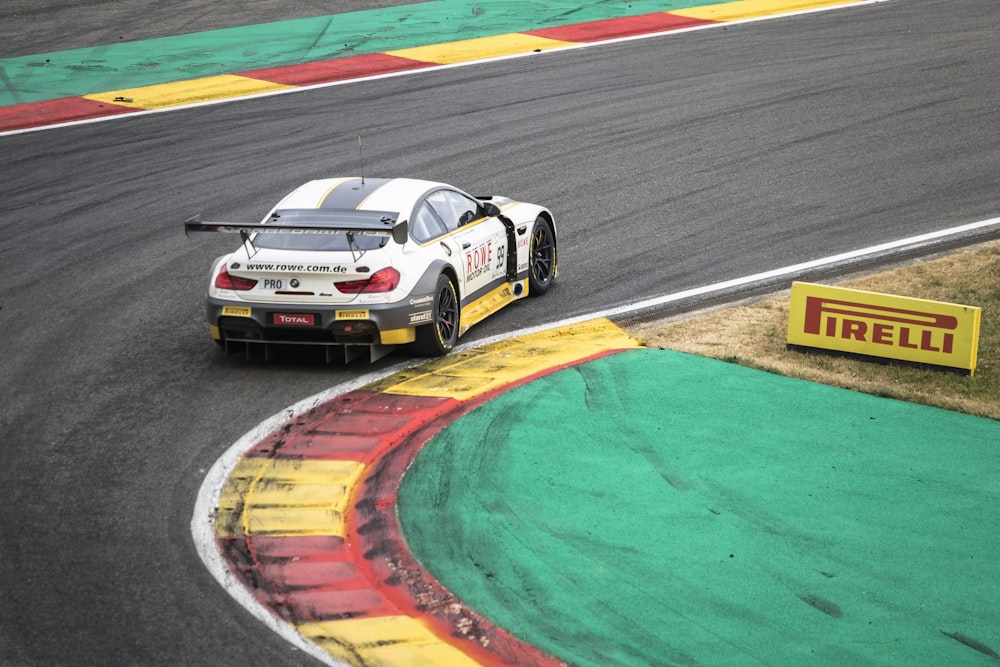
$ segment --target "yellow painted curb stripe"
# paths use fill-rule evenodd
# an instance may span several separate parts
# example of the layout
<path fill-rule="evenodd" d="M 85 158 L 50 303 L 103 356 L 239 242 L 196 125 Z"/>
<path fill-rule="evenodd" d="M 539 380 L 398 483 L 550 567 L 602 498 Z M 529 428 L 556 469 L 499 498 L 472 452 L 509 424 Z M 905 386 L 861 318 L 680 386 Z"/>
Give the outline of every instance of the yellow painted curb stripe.
<path fill-rule="evenodd" d="M 558 328 L 520 337 L 478 349 L 450 355 L 412 369 L 405 370 L 369 387 L 373 390 L 388 393 L 449 398 L 465 401 L 555 367 L 614 350 L 639 347 L 640 343 L 607 319 L 597 319 L 587 322 Z"/>
<path fill-rule="evenodd" d="M 214 527 L 216 536 L 251 535 L 285 536 L 322 535 L 344 536 L 344 514 L 352 491 L 364 473 L 365 467 L 361 462 L 340 460 L 330 461 L 270 459 L 241 456 L 221 492 Z"/>
<path fill-rule="evenodd" d="M 85 96 L 85 98 L 103 103 L 144 110 L 165 108 L 208 101 L 240 97 L 285 89 L 295 88 L 295 86 L 273 83 L 236 75 L 220 75 L 203 78 L 100 93 Z"/>
<path fill-rule="evenodd" d="M 390 51 L 386 52 L 388 55 L 437 64 L 448 64 L 478 60 L 493 57 L 546 50 L 575 45 L 576 43 L 550 39 L 518 33 L 511 33 L 496 36 L 477 38 L 441 44 Z"/>
<path fill-rule="evenodd" d="M 343 512 L 333 508 L 312 508 L 296 507 L 291 505 L 281 507 L 253 508 L 244 515 L 243 527 L 244 535 L 276 537 L 329 535 L 343 536 L 345 532 L 345 523 Z"/>
<path fill-rule="evenodd" d="M 852 4 L 850 0 L 739 0 L 732 2 L 691 8 L 670 10 L 669 14 L 687 17 L 721 22 L 725 22 L 770 15 L 790 13 L 823 7 Z"/>
<path fill-rule="evenodd" d="M 473 660 L 456 648 L 440 640 L 418 620 L 408 616 L 394 616 L 374 617 L 304 624 L 296 628 L 299 633 L 336 659 L 349 664 L 380 665 L 398 667 L 478 667 L 480 663 Z"/>

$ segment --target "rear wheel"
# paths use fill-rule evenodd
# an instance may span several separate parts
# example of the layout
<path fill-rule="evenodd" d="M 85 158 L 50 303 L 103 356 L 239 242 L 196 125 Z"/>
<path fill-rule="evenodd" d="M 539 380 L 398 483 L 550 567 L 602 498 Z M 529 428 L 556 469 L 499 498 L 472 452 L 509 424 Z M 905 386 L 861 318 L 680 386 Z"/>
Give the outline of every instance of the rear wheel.
<path fill-rule="evenodd" d="M 551 225 L 545 217 L 539 216 L 534 222 L 529 243 L 529 296 L 538 296 L 545 293 L 551 285 L 554 278 L 556 263 L 556 255 L 555 240 Z"/>
<path fill-rule="evenodd" d="M 442 356 L 450 352 L 457 342 L 458 337 L 460 310 L 459 303 L 454 285 L 447 275 L 442 274 L 437 281 L 432 314 L 433 322 L 416 328 L 416 339 L 410 348 L 414 353 L 421 356 Z"/>

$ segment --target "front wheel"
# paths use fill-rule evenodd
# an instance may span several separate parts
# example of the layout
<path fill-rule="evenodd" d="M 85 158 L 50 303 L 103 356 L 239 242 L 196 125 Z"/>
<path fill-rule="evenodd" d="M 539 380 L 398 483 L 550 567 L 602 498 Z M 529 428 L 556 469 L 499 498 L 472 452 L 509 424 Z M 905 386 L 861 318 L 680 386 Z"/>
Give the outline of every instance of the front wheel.
<path fill-rule="evenodd" d="M 416 339 L 410 348 L 414 354 L 422 356 L 442 356 L 448 354 L 457 343 L 459 327 L 460 308 L 454 284 L 447 275 L 442 274 L 438 277 L 435 293 L 431 323 L 416 328 Z"/>
<path fill-rule="evenodd" d="M 538 296 L 544 294 L 549 288 L 554 280 L 556 267 L 556 254 L 555 239 L 551 225 L 546 218 L 539 216 L 534 222 L 529 243 L 529 296 Z"/>

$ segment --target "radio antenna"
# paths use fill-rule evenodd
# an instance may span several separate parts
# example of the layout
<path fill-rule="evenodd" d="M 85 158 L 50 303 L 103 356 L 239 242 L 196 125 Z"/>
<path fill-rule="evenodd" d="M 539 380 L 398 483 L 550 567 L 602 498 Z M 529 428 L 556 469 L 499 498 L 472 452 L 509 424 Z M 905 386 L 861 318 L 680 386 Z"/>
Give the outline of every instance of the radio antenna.
<path fill-rule="evenodd" d="M 364 186 L 364 171 L 363 158 L 362 139 L 362 135 L 359 133 L 358 138 L 360 168 L 361 182 Z"/>

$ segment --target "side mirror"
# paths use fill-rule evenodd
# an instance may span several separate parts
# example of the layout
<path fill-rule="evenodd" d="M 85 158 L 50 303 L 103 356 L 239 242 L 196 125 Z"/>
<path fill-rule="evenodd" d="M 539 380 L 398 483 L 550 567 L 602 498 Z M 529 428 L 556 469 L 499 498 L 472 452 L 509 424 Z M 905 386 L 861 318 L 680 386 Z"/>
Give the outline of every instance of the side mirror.
<path fill-rule="evenodd" d="M 491 202 L 482 202 L 483 211 L 487 217 L 496 217 L 500 215 L 500 211 L 499 207 L 495 204 Z"/>

